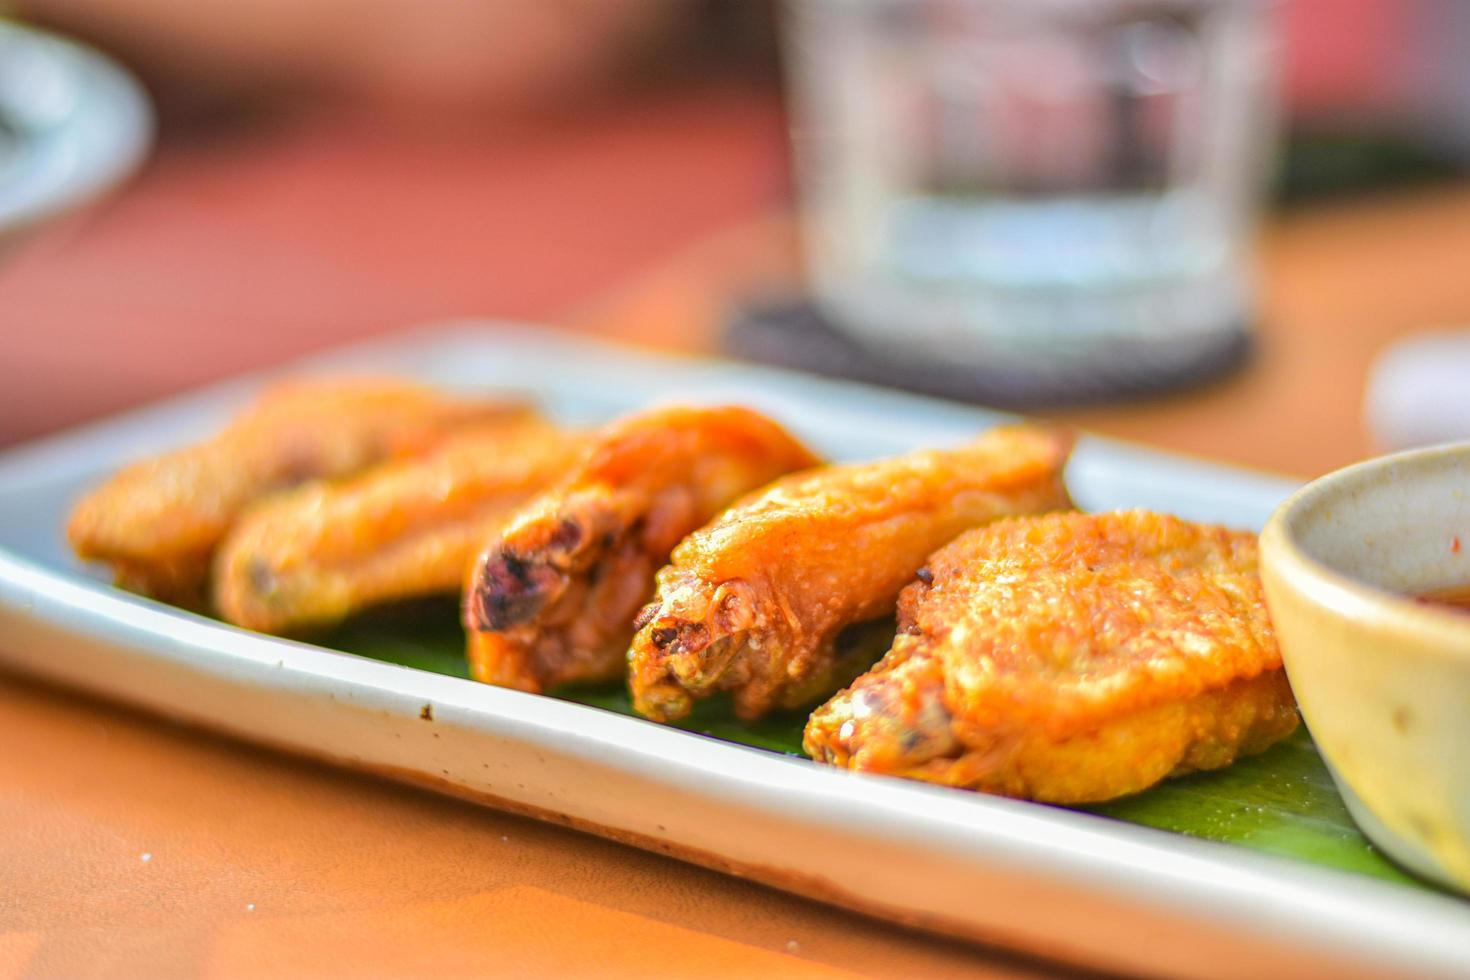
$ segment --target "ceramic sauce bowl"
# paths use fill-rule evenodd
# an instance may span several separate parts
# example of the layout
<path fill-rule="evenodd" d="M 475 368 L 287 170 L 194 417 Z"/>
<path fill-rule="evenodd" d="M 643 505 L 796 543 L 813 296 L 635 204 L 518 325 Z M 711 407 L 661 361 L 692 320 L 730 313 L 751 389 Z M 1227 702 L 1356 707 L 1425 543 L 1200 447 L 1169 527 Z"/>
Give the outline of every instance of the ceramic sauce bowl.
<path fill-rule="evenodd" d="M 1378 846 L 1410 870 L 1463 891 L 1470 891 L 1470 610 L 1422 602 L 1417 597 L 1455 587 L 1470 587 L 1470 443 L 1412 451 L 1364 462 L 1320 478 L 1293 495 L 1274 514 L 1261 536 L 1261 569 L 1267 600 L 1289 677 L 1306 722 L 1358 824 Z"/>

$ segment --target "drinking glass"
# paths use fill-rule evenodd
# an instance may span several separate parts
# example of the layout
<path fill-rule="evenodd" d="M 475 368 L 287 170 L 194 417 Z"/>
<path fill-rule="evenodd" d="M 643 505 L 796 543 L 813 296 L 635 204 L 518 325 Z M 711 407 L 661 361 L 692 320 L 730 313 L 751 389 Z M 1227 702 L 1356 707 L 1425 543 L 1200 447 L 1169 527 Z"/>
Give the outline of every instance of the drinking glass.
<path fill-rule="evenodd" d="M 1274 129 L 1273 35 L 1267 5 L 1257 0 L 790 0 L 786 9 L 793 142 L 809 271 L 815 295 L 829 322 L 875 353 L 980 371 L 1060 398 L 1081 386 L 1189 371 L 1238 347 L 1252 314 L 1247 250 Z"/>

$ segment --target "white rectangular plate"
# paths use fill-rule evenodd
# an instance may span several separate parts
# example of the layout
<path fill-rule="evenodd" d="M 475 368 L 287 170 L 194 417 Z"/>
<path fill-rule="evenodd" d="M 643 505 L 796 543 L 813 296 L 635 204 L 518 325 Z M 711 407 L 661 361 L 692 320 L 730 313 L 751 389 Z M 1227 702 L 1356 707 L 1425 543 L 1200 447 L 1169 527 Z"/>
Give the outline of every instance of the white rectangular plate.
<path fill-rule="evenodd" d="M 60 528 L 76 494 L 125 461 L 200 438 L 219 426 L 265 379 L 257 376 L 8 452 L 0 460 L 0 663 L 241 737 L 426 785 L 581 828 L 882 917 L 1107 969 L 1176 976 L 1450 974 L 1470 970 L 1470 906 L 1460 900 L 1082 813 L 847 772 L 719 741 L 585 706 L 491 687 L 244 631 L 118 591 L 78 565 L 65 550 Z M 740 402 L 766 410 L 836 459 L 857 459 L 961 440 L 1003 416 L 912 396 L 747 366 L 629 351 L 542 330 L 465 323 L 412 333 L 296 364 L 292 373 L 368 370 L 414 376 L 455 388 L 527 390 L 566 422 L 590 422 L 656 402 Z M 1256 528 L 1292 486 L 1280 480 L 1095 439 L 1083 439 L 1068 473 L 1083 508 L 1152 507 L 1199 519 Z"/>

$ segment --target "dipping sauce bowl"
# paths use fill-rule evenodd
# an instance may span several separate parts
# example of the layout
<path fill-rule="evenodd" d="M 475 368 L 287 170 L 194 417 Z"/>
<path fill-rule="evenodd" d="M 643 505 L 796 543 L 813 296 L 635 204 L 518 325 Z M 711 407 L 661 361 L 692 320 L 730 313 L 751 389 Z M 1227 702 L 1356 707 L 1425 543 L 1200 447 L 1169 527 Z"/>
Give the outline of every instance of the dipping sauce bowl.
<path fill-rule="evenodd" d="M 1400 453 L 1357 464 L 1312 482 L 1288 499 L 1272 516 L 1261 536 L 1261 570 L 1268 604 L 1291 683 L 1305 720 L 1356 822 L 1379 847 L 1409 870 L 1453 888 L 1470 893 L 1470 614 L 1453 606 L 1420 601 L 1419 597 L 1470 586 L 1470 442 Z"/>

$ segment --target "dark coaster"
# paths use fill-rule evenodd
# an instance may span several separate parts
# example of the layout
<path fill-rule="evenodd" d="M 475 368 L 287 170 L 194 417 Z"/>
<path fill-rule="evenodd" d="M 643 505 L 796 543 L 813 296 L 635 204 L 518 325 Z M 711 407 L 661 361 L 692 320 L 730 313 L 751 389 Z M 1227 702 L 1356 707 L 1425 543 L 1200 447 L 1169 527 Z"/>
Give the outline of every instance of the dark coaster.
<path fill-rule="evenodd" d="M 891 352 L 872 352 L 833 327 L 810 300 L 788 297 L 747 302 L 733 311 L 727 321 L 723 339 L 726 352 L 741 358 L 787 368 L 892 387 L 930 395 L 1012 409 L 1072 406 L 1156 394 L 1199 385 L 1239 368 L 1249 360 L 1253 349 L 1250 333 L 1243 326 L 1200 342 L 1176 345 L 1137 341 L 1118 342 L 1106 356 L 1088 364 L 1084 375 L 1074 367 L 1061 374 L 1044 363 L 1022 373 L 958 365 L 925 358 L 923 349 L 914 349 L 912 358 L 897 360 Z"/>

